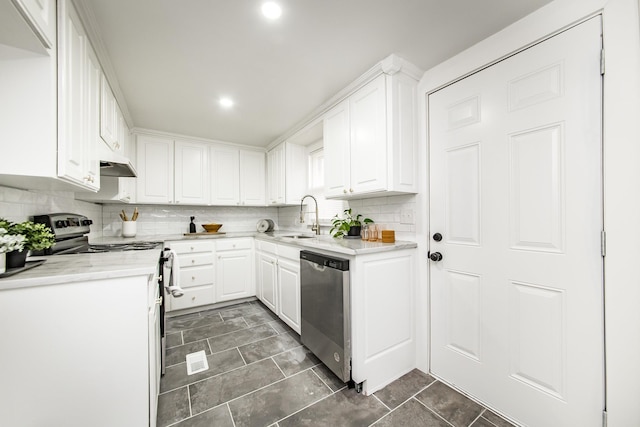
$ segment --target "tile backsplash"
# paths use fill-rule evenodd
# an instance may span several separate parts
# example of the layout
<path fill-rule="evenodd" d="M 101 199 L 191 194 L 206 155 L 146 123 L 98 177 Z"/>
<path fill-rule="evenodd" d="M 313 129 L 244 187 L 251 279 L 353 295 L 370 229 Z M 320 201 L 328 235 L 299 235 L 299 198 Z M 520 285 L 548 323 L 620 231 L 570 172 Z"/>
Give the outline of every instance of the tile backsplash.
<path fill-rule="evenodd" d="M 314 219 L 314 204 L 309 198 L 306 210 L 305 223 L 301 224 L 299 219 L 300 207 L 296 206 L 276 208 L 272 207 L 203 207 L 199 206 L 98 204 L 75 200 L 73 192 L 57 191 L 42 191 L 22 190 L 0 186 L 0 216 L 14 222 L 29 220 L 32 216 L 48 213 L 67 212 L 85 215 L 94 221 L 89 238 L 121 235 L 121 220 L 118 214 L 123 208 L 130 217 L 136 205 L 139 211 L 137 230 L 137 236 L 148 236 L 160 234 L 180 234 L 189 232 L 190 216 L 195 216 L 197 232 L 204 231 L 200 224 L 212 222 L 223 223 L 223 228 L 219 231 L 232 232 L 255 231 L 258 220 L 268 218 L 276 222 L 276 229 L 298 230 L 308 232 Z M 321 222 L 321 234 L 328 234 L 330 225 L 327 219 L 348 206 L 379 224 L 396 231 L 396 240 L 415 240 L 415 195 L 402 195 L 365 199 L 331 204 L 331 213 L 324 214 L 327 218 Z"/>
<path fill-rule="evenodd" d="M 52 213 L 73 213 L 83 215 L 93 220 L 94 224 L 90 227 L 91 231 L 89 237 L 100 237 L 102 234 L 102 205 L 75 200 L 73 192 L 59 191 L 41 191 L 23 190 L 0 186 L 0 217 L 4 218 L 13 222 L 22 222 L 27 220 L 31 220 L 34 215 L 38 215 Z"/>
<path fill-rule="evenodd" d="M 195 215 L 196 232 L 203 232 L 202 223 L 222 223 L 221 232 L 233 232 L 256 231 L 257 220 L 264 219 L 271 219 L 278 224 L 278 208 L 270 207 L 213 207 L 162 205 L 132 205 L 109 204 L 103 206 L 103 236 L 120 236 L 122 223 L 119 214 L 123 208 L 129 218 L 132 214 L 134 206 L 138 207 L 139 213 L 137 231 L 137 236 L 148 236 L 162 234 L 180 234 L 189 232 L 190 217 Z"/>

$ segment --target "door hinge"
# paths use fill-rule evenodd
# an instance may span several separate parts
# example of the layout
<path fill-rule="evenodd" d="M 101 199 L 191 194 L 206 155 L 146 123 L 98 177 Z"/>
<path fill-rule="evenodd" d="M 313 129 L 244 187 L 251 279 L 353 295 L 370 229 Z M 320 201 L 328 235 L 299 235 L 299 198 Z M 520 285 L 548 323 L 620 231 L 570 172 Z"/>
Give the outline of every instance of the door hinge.
<path fill-rule="evenodd" d="M 605 73 L 605 50 L 603 49 L 601 49 L 600 66 L 600 71 L 601 75 L 604 75 Z"/>
<path fill-rule="evenodd" d="M 603 427 L 607 427 L 608 419 L 607 411 L 605 409 L 603 412 Z"/>
<path fill-rule="evenodd" d="M 606 256 L 606 233 L 603 229 L 603 231 L 601 231 L 601 256 L 604 257 Z"/>

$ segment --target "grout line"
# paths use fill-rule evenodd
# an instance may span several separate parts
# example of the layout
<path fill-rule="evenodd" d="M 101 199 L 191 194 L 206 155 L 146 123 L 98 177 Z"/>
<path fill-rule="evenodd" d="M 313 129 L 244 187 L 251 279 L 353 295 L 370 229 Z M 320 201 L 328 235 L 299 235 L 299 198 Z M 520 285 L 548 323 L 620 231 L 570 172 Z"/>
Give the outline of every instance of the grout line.
<path fill-rule="evenodd" d="M 291 417 L 296 414 L 303 411 L 308 408 L 321 402 L 325 400 L 339 392 L 344 389 L 341 389 L 334 392 L 330 389 L 330 393 L 326 396 L 305 406 L 294 412 L 278 420 L 278 422 L 286 419 Z M 305 371 L 301 371 L 301 372 L 294 375 L 295 376 Z"/>
<path fill-rule="evenodd" d="M 188 396 L 188 400 L 190 415 L 191 418 L 193 415 L 192 407 L 191 403 L 191 399 L 190 392 L 188 384 L 186 387 Z"/>
<path fill-rule="evenodd" d="M 233 348 L 237 351 L 240 356 L 242 360 L 245 365 L 243 366 L 247 366 L 249 365 L 246 361 L 239 349 L 239 347 L 238 347 Z"/>
<path fill-rule="evenodd" d="M 212 348 L 208 337 L 207 339 L 206 339 L 209 350 L 209 354 L 212 355 L 213 353 Z"/>
<path fill-rule="evenodd" d="M 284 376 L 286 378 L 288 377 L 281 368 L 276 361 L 272 355 L 271 359 L 278 368 L 280 371 Z M 301 371 L 302 372 L 305 370 Z"/>
<path fill-rule="evenodd" d="M 229 405 L 227 401 L 225 404 L 229 413 L 232 423 L 233 427 L 236 427 L 235 421 L 234 419 Z"/>
<path fill-rule="evenodd" d="M 393 410 L 385 404 L 378 396 L 374 393 L 370 395 L 372 396 L 377 400 L 385 407 L 391 412 Z M 403 404 L 399 405 L 398 406 L 398 407 L 402 405 Z"/>
<path fill-rule="evenodd" d="M 452 426 L 455 427 L 455 426 L 439 414 L 430 408 L 425 404 L 423 402 L 416 398 L 414 398 L 417 402 L 423 406 L 428 410 L 434 414 L 439 418 L 446 422 L 447 424 Z"/>
<path fill-rule="evenodd" d="M 485 412 L 485 408 L 484 407 L 477 417 L 472 420 L 469 424 L 468 427 L 471 427 L 478 419 L 482 418 L 482 414 Z M 489 422 L 489 423 L 493 425 L 493 423 Z"/>
<path fill-rule="evenodd" d="M 184 345 L 185 344 L 184 339 L 184 335 L 182 330 L 180 330 L 180 333 L 181 345 Z"/>
<path fill-rule="evenodd" d="M 309 369 L 320 379 L 320 380 L 332 393 L 334 392 L 331 388 L 318 374 L 313 368 L 320 365 L 314 365 L 314 366 Z"/>

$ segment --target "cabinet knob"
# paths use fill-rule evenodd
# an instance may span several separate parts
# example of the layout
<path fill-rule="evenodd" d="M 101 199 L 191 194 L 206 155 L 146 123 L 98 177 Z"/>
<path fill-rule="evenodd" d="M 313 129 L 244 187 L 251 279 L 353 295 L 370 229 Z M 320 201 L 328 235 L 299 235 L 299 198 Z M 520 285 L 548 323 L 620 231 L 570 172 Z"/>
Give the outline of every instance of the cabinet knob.
<path fill-rule="evenodd" d="M 349 191 L 352 193 L 354 192 L 354 191 L 351 187 Z"/>
<path fill-rule="evenodd" d="M 347 193 L 347 189 L 343 189 L 343 193 L 346 194 Z"/>
<path fill-rule="evenodd" d="M 192 301 L 195 301 L 196 297 L 194 295 L 192 298 Z"/>
<path fill-rule="evenodd" d="M 192 281 L 196 279 L 195 276 L 192 276 Z"/>
<path fill-rule="evenodd" d="M 193 260 L 191 260 L 192 264 L 195 264 L 195 260 L 191 259 Z"/>
<path fill-rule="evenodd" d="M 194 249 L 194 247 L 190 247 L 190 250 L 193 251 Z"/>

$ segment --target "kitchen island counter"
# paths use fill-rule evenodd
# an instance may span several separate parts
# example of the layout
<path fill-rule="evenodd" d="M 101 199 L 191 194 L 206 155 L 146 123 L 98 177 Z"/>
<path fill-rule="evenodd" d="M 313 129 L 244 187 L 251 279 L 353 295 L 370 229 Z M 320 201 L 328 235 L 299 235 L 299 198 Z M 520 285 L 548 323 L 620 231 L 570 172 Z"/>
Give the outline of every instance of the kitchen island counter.
<path fill-rule="evenodd" d="M 137 276 L 150 275 L 156 273 L 160 252 L 157 248 L 152 250 L 100 253 L 75 254 L 39 257 L 30 257 L 29 261 L 46 259 L 44 264 L 20 273 L 4 278 L 0 278 L 0 290 L 24 288 L 40 286 L 57 285 L 79 282 Z"/>

